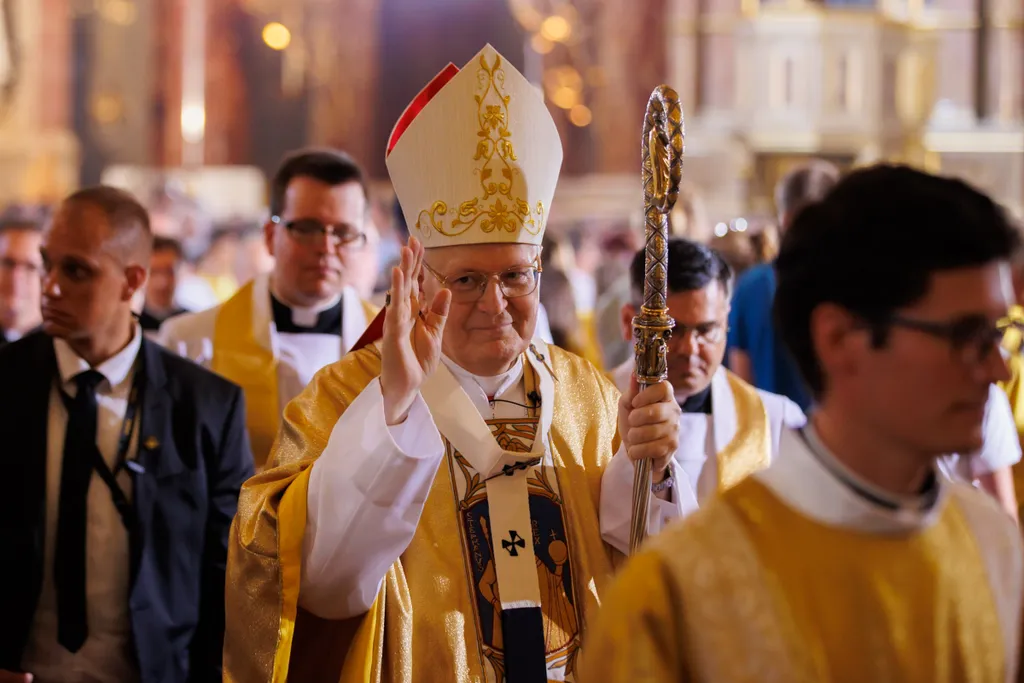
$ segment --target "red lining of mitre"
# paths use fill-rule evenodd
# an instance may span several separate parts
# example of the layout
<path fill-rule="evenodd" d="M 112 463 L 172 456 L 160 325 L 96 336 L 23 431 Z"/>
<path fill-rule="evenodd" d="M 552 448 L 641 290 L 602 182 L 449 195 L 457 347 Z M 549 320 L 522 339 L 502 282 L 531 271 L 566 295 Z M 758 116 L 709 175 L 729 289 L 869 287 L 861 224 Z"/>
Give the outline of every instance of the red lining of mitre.
<path fill-rule="evenodd" d="M 450 62 L 446 67 L 431 80 L 417 95 L 402 113 L 395 125 L 388 142 L 386 156 L 390 154 L 401 136 L 416 117 L 436 94 L 459 72 L 459 68 Z"/>
<path fill-rule="evenodd" d="M 459 72 L 459 68 L 450 62 L 446 67 L 431 80 L 417 95 L 407 107 L 397 121 L 389 138 L 386 155 L 392 151 L 401 136 L 416 117 L 436 94 Z M 350 351 L 355 352 L 382 339 L 386 308 L 382 308 L 370 323 L 359 339 Z"/>

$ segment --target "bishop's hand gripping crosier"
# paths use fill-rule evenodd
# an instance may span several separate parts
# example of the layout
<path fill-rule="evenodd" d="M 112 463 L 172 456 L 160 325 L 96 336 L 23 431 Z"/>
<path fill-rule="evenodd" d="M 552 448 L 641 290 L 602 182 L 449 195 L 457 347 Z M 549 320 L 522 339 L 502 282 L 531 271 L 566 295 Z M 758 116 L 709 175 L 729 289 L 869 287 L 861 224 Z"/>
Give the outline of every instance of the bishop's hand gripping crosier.
<path fill-rule="evenodd" d="M 683 116 L 677 93 L 666 85 L 660 85 L 653 91 L 647 106 L 642 135 L 642 172 L 645 206 L 645 266 L 644 299 L 640 314 L 633 319 L 636 378 L 641 389 L 667 379 L 666 347 L 675 323 L 667 313 L 667 247 L 669 214 L 678 198 L 684 148 L 684 127 Z M 651 489 L 651 460 L 643 459 L 635 463 L 630 550 L 634 553 L 647 535 Z"/>

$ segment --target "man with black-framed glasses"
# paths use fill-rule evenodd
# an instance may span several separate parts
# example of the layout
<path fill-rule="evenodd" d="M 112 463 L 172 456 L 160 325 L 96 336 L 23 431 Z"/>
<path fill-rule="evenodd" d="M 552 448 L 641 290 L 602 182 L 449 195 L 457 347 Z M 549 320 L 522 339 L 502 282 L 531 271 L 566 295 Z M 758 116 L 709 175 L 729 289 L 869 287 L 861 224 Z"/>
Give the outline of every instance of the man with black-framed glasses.
<path fill-rule="evenodd" d="M 946 453 L 970 453 L 981 447 L 991 384 L 1009 377 L 999 349 L 1003 318 L 1013 300 L 1008 261 L 1021 242 L 1003 210 L 988 197 L 960 181 L 897 166 L 880 166 L 852 172 L 820 203 L 803 209 L 784 238 L 778 260 L 775 311 L 781 333 L 815 398 L 807 427 L 784 433 L 777 459 L 657 538 L 630 561 L 604 599 L 601 615 L 591 631 L 583 671 L 593 683 L 620 681 L 877 681 L 998 683 L 1019 680 L 1024 564 L 1019 529 L 985 493 L 940 475 L 936 461 Z"/>
<path fill-rule="evenodd" d="M 241 385 L 247 394 L 249 433 L 258 469 L 264 465 L 279 427 L 284 405 L 301 392 L 319 369 L 340 359 L 353 345 L 377 311 L 346 282 L 346 271 L 354 259 L 360 258 L 367 240 L 367 193 L 362 169 L 346 154 L 327 149 L 307 149 L 292 154 L 285 159 L 271 183 L 270 215 L 263 229 L 268 250 L 275 260 L 271 273 L 253 279 L 219 307 L 170 319 L 161 327 L 161 343 Z"/>
<path fill-rule="evenodd" d="M 681 409 L 679 448 L 664 469 L 653 473 L 655 484 L 670 481 L 672 495 L 651 503 L 661 509 L 666 520 L 686 515 L 752 473 L 768 466 L 778 451 L 783 430 L 802 427 L 807 420 L 798 406 L 786 397 L 756 388 L 723 367 L 734 272 L 719 253 L 711 248 L 688 239 L 675 237 L 668 240 L 667 306 L 676 326 L 668 343 L 668 378 Z M 614 471 L 630 464 L 619 459 L 610 464 L 602 494 L 602 528 L 609 543 L 628 535 L 629 515 L 616 516 L 615 499 L 632 495 L 628 489 L 617 489 L 630 480 Z M 620 315 L 623 338 L 633 339 L 633 319 L 642 304 L 645 273 L 645 251 L 636 252 L 630 268 L 633 302 L 623 306 Z M 628 391 L 635 363 L 631 359 L 608 373 L 622 392 Z"/>

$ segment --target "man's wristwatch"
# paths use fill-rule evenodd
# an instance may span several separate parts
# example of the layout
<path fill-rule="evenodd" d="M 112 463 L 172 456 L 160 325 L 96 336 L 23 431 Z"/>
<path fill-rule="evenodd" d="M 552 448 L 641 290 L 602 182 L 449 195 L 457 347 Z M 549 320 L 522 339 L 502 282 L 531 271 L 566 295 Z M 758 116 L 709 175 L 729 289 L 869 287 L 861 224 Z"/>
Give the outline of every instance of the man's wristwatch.
<path fill-rule="evenodd" d="M 652 492 L 656 494 L 660 493 L 666 490 L 671 489 L 674 485 L 674 477 L 670 474 L 658 483 L 652 483 Z"/>

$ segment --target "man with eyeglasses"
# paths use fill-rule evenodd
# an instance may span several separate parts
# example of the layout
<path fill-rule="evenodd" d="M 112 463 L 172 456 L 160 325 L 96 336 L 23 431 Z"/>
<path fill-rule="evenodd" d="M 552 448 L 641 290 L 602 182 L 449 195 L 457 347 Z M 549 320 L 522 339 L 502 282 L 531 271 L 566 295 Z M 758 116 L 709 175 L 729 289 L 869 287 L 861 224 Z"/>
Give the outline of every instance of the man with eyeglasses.
<path fill-rule="evenodd" d="M 390 141 L 386 163 L 412 235 L 392 276 L 384 317 L 370 327 L 363 346 L 321 373 L 288 407 L 271 468 L 247 485 L 230 562 L 226 680 L 403 680 L 432 683 L 581 681 L 576 668 L 587 620 L 592 619 L 619 553 L 601 538 L 599 515 L 603 473 L 612 458 L 664 462 L 676 451 L 679 411 L 668 382 L 621 395 L 593 365 L 536 337 L 541 281 L 540 246 L 561 163 L 561 144 L 551 116 L 536 88 L 488 45 L 461 70 L 451 65 L 426 87 L 398 121 Z M 617 501 L 628 512 L 632 500 L 626 495 Z"/>
<path fill-rule="evenodd" d="M 943 453 L 968 453 L 980 448 L 990 385 L 1009 376 L 999 349 L 1005 313 L 1013 301 L 1008 262 L 1020 240 L 1004 212 L 989 198 L 960 181 L 897 166 L 879 166 L 850 173 L 821 203 L 805 208 L 784 237 L 777 265 L 776 315 L 784 339 L 815 398 L 807 427 L 784 432 L 779 455 L 769 468 L 753 474 L 656 539 L 630 561 L 605 596 L 600 616 L 589 632 L 582 673 L 593 683 L 628 681 L 875 681 L 1000 683 L 1019 680 L 1024 557 L 1018 528 L 991 498 L 971 486 L 940 476 L 936 462 Z"/>
<path fill-rule="evenodd" d="M 41 226 L 32 221 L 20 219 L 0 220 L 0 347 L 19 339 L 38 327 L 42 321 L 40 305 L 41 289 L 41 257 L 39 251 L 42 231 Z"/>
<path fill-rule="evenodd" d="M 367 193 L 362 169 L 346 154 L 328 149 L 311 149 L 295 152 L 285 159 L 271 182 L 270 216 L 263 229 L 267 247 L 275 262 L 271 274 L 257 276 L 222 305 L 206 311 L 172 318 L 161 326 L 161 341 L 167 346 L 242 386 L 247 397 L 249 433 L 258 470 L 264 466 L 278 430 L 283 407 L 303 390 L 318 370 L 340 359 L 353 346 L 377 311 L 346 284 L 346 271 L 366 243 Z"/>
<path fill-rule="evenodd" d="M 778 450 L 782 430 L 804 426 L 806 419 L 799 407 L 786 397 L 757 389 L 721 366 L 725 352 L 733 271 L 716 250 L 684 238 L 671 238 L 668 243 L 667 305 L 676 326 L 668 345 L 668 377 L 682 410 L 678 450 L 663 470 L 652 473 L 656 484 L 673 490 L 670 500 L 651 502 L 661 508 L 666 519 L 690 514 L 715 493 L 728 488 L 755 471 L 766 468 Z M 628 535 L 629 515 L 616 516 L 618 498 L 631 495 L 630 489 L 617 490 L 616 485 L 630 480 L 614 470 L 623 465 L 633 472 L 629 461 L 615 460 L 604 475 L 608 481 L 602 493 L 602 526 L 609 541 Z M 621 323 L 624 339 L 633 339 L 633 320 L 643 300 L 645 253 L 641 249 L 632 260 L 630 272 L 633 302 L 622 306 Z M 635 363 L 631 359 L 609 373 L 621 392 L 628 391 Z"/>

